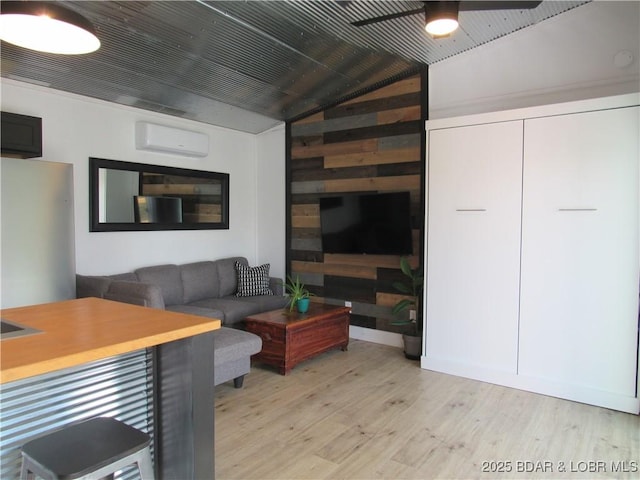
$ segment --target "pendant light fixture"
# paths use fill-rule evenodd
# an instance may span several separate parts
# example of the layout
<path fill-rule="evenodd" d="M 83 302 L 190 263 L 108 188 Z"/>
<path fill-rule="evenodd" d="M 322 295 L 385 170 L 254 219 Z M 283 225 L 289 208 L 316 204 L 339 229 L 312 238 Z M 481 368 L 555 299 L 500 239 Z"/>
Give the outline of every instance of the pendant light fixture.
<path fill-rule="evenodd" d="M 97 37 L 93 25 L 85 18 L 74 11 L 53 2 L 25 1 L 2 1 L 0 5 L 0 39 L 7 42 L 26 48 L 43 52 L 62 54 L 81 54 L 93 52 L 100 47 L 100 41 Z"/>
<path fill-rule="evenodd" d="M 458 28 L 458 6 L 459 2 L 455 1 L 441 1 L 437 2 L 428 2 L 426 6 L 425 17 L 425 31 L 435 37 L 442 37 L 450 34 Z"/>

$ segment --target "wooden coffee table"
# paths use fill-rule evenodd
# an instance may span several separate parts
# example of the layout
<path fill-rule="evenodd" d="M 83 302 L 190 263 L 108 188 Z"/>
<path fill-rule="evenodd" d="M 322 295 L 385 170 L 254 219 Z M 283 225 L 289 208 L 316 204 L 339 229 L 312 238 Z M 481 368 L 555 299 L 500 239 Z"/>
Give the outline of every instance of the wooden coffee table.
<path fill-rule="evenodd" d="M 327 305 L 312 302 L 307 313 L 301 314 L 296 311 L 291 312 L 287 309 L 281 309 L 250 316 L 245 319 L 245 330 L 261 336 L 263 344 L 262 351 L 251 358 L 276 367 L 282 375 L 286 375 L 295 366 L 301 362 L 319 354 L 335 348 L 340 348 L 344 351 L 348 349 L 349 335 L 349 322 L 350 308 Z"/>

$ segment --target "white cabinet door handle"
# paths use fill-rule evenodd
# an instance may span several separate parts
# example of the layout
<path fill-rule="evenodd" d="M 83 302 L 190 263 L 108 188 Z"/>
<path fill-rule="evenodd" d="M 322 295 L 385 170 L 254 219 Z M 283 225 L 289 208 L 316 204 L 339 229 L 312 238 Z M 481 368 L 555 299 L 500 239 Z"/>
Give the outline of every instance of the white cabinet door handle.
<path fill-rule="evenodd" d="M 559 208 L 558 211 L 563 212 L 590 212 L 597 211 L 597 208 Z"/>

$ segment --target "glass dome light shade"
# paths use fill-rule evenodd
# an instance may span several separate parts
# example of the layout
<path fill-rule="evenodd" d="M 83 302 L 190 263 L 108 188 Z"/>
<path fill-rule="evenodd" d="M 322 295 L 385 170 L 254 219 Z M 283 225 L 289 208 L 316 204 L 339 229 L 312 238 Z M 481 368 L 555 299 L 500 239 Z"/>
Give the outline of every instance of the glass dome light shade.
<path fill-rule="evenodd" d="M 447 35 L 451 33 L 457 29 L 458 25 L 458 21 L 454 19 L 443 18 L 434 20 L 426 24 L 425 29 L 427 32 L 433 36 L 442 36 Z"/>
<path fill-rule="evenodd" d="M 100 42 L 91 23 L 79 14 L 75 12 L 56 4 L 45 2 L 15 1 L 3 1 L 1 5 L 0 20 L 0 39 L 18 46 L 44 52 L 60 54 L 81 54 L 93 52 L 100 47 Z"/>

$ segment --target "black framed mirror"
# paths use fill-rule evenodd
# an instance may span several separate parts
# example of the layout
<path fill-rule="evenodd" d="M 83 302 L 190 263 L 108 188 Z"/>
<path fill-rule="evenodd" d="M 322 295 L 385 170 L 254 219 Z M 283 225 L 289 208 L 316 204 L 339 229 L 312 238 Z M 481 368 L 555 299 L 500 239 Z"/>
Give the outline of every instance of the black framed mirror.
<path fill-rule="evenodd" d="M 192 230 L 197 229 L 229 229 L 229 174 L 205 171 L 135 163 L 89 157 L 89 191 L 90 232 L 113 231 Z"/>

